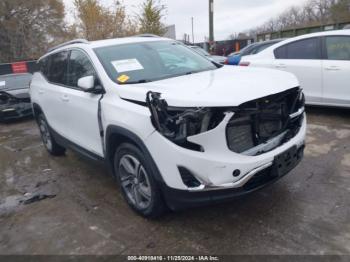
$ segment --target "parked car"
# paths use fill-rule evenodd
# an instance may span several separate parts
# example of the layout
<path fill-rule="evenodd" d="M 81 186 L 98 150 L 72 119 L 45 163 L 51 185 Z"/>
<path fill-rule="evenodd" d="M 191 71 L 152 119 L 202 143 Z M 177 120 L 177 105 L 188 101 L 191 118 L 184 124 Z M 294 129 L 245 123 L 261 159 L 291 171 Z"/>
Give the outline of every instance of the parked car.
<path fill-rule="evenodd" d="M 283 40 L 284 39 L 274 39 L 276 40 L 265 41 L 263 42 L 253 43 L 249 45 L 237 52 L 235 52 L 229 55 L 226 60 L 225 63 L 225 64 L 232 65 L 239 65 L 239 63 L 242 57 L 248 55 L 252 55 L 257 54 L 267 48 L 274 44 L 275 44 Z"/>
<path fill-rule="evenodd" d="M 295 167 L 302 160 L 306 128 L 303 95 L 296 78 L 291 74 L 274 70 L 219 66 L 181 44 L 168 38 L 152 37 L 131 37 L 90 42 L 83 40 L 75 40 L 56 47 L 39 59 L 40 71 L 34 74 L 30 90 L 33 107 L 44 145 L 51 155 L 63 155 L 68 147 L 93 159 L 104 161 L 119 183 L 123 195 L 129 205 L 138 213 L 147 217 L 159 216 L 168 207 L 174 210 L 226 200 L 254 191 L 281 178 Z"/>
<path fill-rule="evenodd" d="M 239 65 L 255 67 L 268 67 L 290 72 L 296 75 L 306 95 L 306 103 L 312 105 L 350 107 L 350 30 L 337 30 L 335 31 L 330 31 L 305 35 L 283 41 L 268 48 L 256 55 L 252 56 L 244 56 Z"/>
<path fill-rule="evenodd" d="M 29 73 L 22 73 L 20 74 L 14 74 L 0 75 L 0 121 L 2 122 L 30 116 L 32 115 L 32 111 L 29 94 L 29 84 L 33 75 Z"/>
<path fill-rule="evenodd" d="M 213 55 L 209 54 L 207 51 L 202 48 L 198 46 L 188 46 L 192 49 L 198 53 L 212 60 L 217 63 L 222 64 L 224 64 L 226 60 L 226 58 L 225 56 L 221 56 Z"/>

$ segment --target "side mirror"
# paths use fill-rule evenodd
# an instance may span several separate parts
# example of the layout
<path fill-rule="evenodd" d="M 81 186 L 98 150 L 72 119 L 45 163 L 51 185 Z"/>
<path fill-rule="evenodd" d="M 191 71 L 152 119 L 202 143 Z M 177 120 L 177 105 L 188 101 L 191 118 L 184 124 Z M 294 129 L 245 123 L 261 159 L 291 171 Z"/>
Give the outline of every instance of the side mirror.
<path fill-rule="evenodd" d="M 78 80 L 77 84 L 79 88 L 81 88 L 84 92 L 88 92 L 94 94 L 103 94 L 105 93 L 104 89 L 100 83 L 99 79 L 96 79 L 95 76 L 87 76 L 79 79 Z"/>
<path fill-rule="evenodd" d="M 78 87 L 82 89 L 83 91 L 88 92 L 94 89 L 95 85 L 95 77 L 93 76 L 86 76 L 81 78 L 79 78 L 77 83 Z"/>

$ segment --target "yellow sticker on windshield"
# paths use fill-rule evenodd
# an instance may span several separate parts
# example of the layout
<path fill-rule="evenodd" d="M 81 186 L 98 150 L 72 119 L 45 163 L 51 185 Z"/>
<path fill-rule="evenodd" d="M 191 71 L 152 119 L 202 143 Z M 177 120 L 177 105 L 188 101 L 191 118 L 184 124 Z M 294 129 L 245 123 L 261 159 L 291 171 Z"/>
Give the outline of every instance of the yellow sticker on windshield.
<path fill-rule="evenodd" d="M 124 83 L 130 79 L 130 77 L 124 74 L 120 76 L 116 79 L 120 82 L 123 83 Z"/>

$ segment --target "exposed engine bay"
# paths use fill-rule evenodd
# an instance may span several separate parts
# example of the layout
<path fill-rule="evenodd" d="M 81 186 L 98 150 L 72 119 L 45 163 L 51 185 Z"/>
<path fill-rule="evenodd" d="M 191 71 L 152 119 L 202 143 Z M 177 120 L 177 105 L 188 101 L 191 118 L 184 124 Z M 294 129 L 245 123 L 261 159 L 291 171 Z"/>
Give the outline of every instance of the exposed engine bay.
<path fill-rule="evenodd" d="M 226 136 L 229 149 L 234 152 L 238 153 L 242 153 L 250 155 L 256 155 L 264 153 L 290 140 L 299 132 L 304 115 L 305 98 L 300 88 L 294 88 L 281 93 L 276 94 L 242 104 L 237 109 L 234 115 L 229 122 L 226 129 Z M 275 140 L 271 149 L 268 142 Z"/>
<path fill-rule="evenodd" d="M 187 137 L 206 132 L 216 127 L 223 120 L 226 109 L 208 108 L 203 107 L 195 108 L 185 108 L 169 107 L 165 99 L 161 99 L 161 94 L 149 91 L 147 94 L 146 102 L 151 112 L 151 119 L 152 123 L 156 129 L 158 131 L 164 136 L 176 144 L 191 149 L 199 151 L 203 151 L 203 149 L 198 145 L 191 143 L 187 140 Z"/>
<path fill-rule="evenodd" d="M 151 91 L 147 93 L 146 102 L 151 114 L 151 121 L 156 130 L 169 140 L 182 147 L 189 149 L 203 152 L 204 148 L 200 145 L 192 143 L 187 140 L 188 137 L 203 133 L 216 128 L 223 120 L 227 113 L 234 113 L 226 127 L 226 135 L 227 145 L 230 150 L 237 153 L 248 155 L 258 155 L 272 150 L 278 146 L 288 141 L 298 133 L 302 124 L 305 100 L 302 92 L 300 88 L 294 88 L 284 92 L 245 103 L 237 107 L 232 107 L 210 108 L 206 107 L 192 108 L 180 108 L 168 106 L 166 100 L 161 98 L 161 94 Z"/>

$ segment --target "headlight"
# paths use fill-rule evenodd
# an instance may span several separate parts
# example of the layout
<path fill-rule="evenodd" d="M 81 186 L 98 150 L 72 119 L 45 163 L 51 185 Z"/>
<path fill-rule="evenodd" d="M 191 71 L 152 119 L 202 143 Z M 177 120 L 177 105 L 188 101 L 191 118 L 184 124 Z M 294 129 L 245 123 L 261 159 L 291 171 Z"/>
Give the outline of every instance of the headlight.
<path fill-rule="evenodd" d="M 187 141 L 187 137 L 199 134 L 215 128 L 224 118 L 224 114 L 222 110 L 203 107 L 197 108 L 187 108 L 169 107 L 167 103 L 164 99 L 161 99 L 161 93 L 150 92 L 147 93 L 146 102 L 150 110 L 152 123 L 158 132 L 160 132 L 162 135 L 176 144 L 186 148 L 202 151 L 202 149 L 197 144 L 197 148 L 194 144 Z"/>

